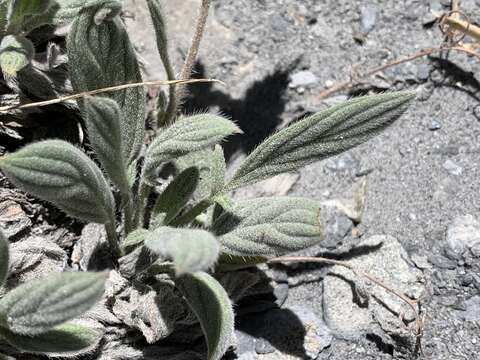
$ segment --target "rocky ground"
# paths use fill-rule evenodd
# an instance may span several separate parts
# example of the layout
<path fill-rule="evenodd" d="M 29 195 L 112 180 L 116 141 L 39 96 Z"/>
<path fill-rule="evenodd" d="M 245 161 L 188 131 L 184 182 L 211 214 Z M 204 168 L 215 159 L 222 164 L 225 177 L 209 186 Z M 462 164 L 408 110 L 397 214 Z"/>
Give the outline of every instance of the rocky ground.
<path fill-rule="evenodd" d="M 273 279 L 261 282 L 236 306 L 238 348 L 226 358 L 243 360 L 304 359 L 409 359 L 421 340 L 420 358 L 433 360 L 480 359 L 480 139 L 480 84 L 475 75 L 480 69 L 480 60 L 459 53 L 437 54 L 390 68 L 347 92 L 340 92 L 326 98 L 319 97 L 321 91 L 362 71 L 440 44 L 444 38 L 433 21 L 435 12 L 449 11 L 450 1 L 437 0 L 371 1 L 329 0 L 223 0 L 214 2 L 197 69 L 198 76 L 218 78 L 228 85 L 195 85 L 186 106 L 188 112 L 208 109 L 230 115 L 245 132 L 226 147 L 232 169 L 268 134 L 296 119 L 358 94 L 399 89 L 417 90 L 418 96 L 408 113 L 382 135 L 343 155 L 306 167 L 297 174 L 284 175 L 235 193 L 239 197 L 282 195 L 305 196 L 322 202 L 325 215 L 326 239 L 322 246 L 304 251 L 302 255 L 321 255 L 347 261 L 421 303 L 421 339 L 414 337 L 414 314 L 404 302 L 343 268 L 312 264 L 278 265 L 259 269 Z M 12 250 L 20 255 L 13 271 L 22 280 L 23 268 L 39 273 L 72 265 L 83 268 L 86 263 L 79 244 L 69 258 L 63 249 L 68 248 L 87 231 L 55 211 L 9 189 L 1 189 L 0 223 L 5 224 L 11 238 L 19 240 Z M 142 0 L 127 0 L 126 22 L 144 64 L 146 76 L 151 79 L 163 78 Z M 171 52 L 178 65 L 187 51 L 198 0 L 165 0 L 171 39 Z M 472 0 L 461 0 L 461 9 L 474 21 L 480 2 Z M 51 245 L 34 252 L 35 236 L 41 236 Z M 147 337 L 149 332 L 136 323 L 137 328 Z M 120 318 L 126 312 L 117 308 L 116 317 Z"/>

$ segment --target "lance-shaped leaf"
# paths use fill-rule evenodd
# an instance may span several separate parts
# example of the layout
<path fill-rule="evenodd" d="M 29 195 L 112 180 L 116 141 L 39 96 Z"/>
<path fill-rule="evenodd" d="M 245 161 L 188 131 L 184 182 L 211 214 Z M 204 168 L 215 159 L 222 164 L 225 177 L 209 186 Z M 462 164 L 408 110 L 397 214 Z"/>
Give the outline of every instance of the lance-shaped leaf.
<path fill-rule="evenodd" d="M 5 235 L 1 229 L 0 230 L 0 287 L 3 286 L 7 278 L 9 271 L 9 243 Z"/>
<path fill-rule="evenodd" d="M 174 161 L 174 165 L 180 172 L 188 168 L 194 166 L 198 168 L 200 172 L 200 176 L 198 185 L 192 197 L 194 201 L 199 201 L 209 197 L 213 197 L 222 191 L 225 182 L 226 164 L 222 147 L 216 144 L 214 149 L 210 149 L 210 148 L 195 152 L 179 158 Z"/>
<path fill-rule="evenodd" d="M 35 15 L 38 15 L 46 12 L 53 3 L 49 0 L 11 0 L 9 9 L 8 14 L 8 20 L 10 29 L 15 32 L 19 32 L 22 26 L 24 18 Z"/>
<path fill-rule="evenodd" d="M 362 143 L 376 135 L 396 120 L 404 112 L 415 95 L 413 92 L 392 92 L 386 94 L 362 97 L 351 100 L 306 118 L 280 131 L 269 138 L 256 148 L 247 158 L 237 171 L 225 189 L 231 190 L 286 172 L 293 171 L 310 163 L 338 154 Z"/>
<path fill-rule="evenodd" d="M 122 151 L 122 141 L 120 127 L 122 115 L 121 111 L 117 104 L 114 100 L 108 98 L 92 97 L 88 97 L 80 103 L 83 109 L 84 119 L 86 123 L 89 138 L 92 146 L 99 160 L 106 172 L 123 193 L 128 193 L 130 188 L 126 170 L 127 166 Z"/>
<path fill-rule="evenodd" d="M 175 270 L 177 275 L 199 271 L 205 271 L 211 269 L 217 260 L 219 253 L 219 244 L 215 237 L 207 231 L 196 229 L 184 229 L 168 227 L 159 227 L 147 235 L 144 242 L 146 247 L 156 254 L 173 259 Z"/>
<path fill-rule="evenodd" d="M 0 66 L 3 73 L 14 76 L 19 71 L 29 64 L 34 55 L 34 47 L 31 41 L 23 36 L 17 35 L 7 35 L 1 40 L 0 49 Z"/>
<path fill-rule="evenodd" d="M 121 4 L 119 0 L 58 0 L 53 2 L 45 13 L 24 19 L 23 26 L 24 31 L 28 33 L 34 29 L 46 24 L 61 25 L 65 24 L 73 20 L 84 8 L 93 7 L 99 9 L 97 10 L 99 21 L 104 16 L 112 17 L 121 12 Z"/>
<path fill-rule="evenodd" d="M 101 171 L 90 158 L 74 146 L 64 141 L 56 140 L 47 140 L 31 144 L 12 154 L 0 159 L 0 168 L 9 179 L 18 187 L 44 200 L 51 202 L 71 216 L 90 222 L 105 223 L 111 221 L 114 207 L 114 200 L 108 184 Z"/>
<path fill-rule="evenodd" d="M 80 12 L 78 16 L 72 24 L 67 41 L 67 45 L 72 85 L 76 92 L 88 91 L 111 86 L 143 81 L 134 50 L 121 19 L 117 16 L 111 17 L 111 14 L 104 12 L 111 9 L 100 6 L 91 6 Z M 134 161 L 144 141 L 145 129 L 145 118 L 146 96 L 143 87 L 137 87 L 111 92 L 109 96 L 117 102 L 122 111 L 121 132 L 124 157 L 129 163 Z"/>
<path fill-rule="evenodd" d="M 89 349 L 99 342 L 101 335 L 99 332 L 82 325 L 70 323 L 66 323 L 53 328 L 46 332 L 34 336 L 22 335 L 14 333 L 7 329 L 0 328 L 0 337 L 4 338 L 11 345 L 20 350 L 30 353 L 41 353 L 45 354 L 58 353 L 62 353 L 62 355 L 68 355 L 65 353 L 71 353 Z"/>
<path fill-rule="evenodd" d="M 274 197 L 270 198 L 260 198 L 238 202 L 231 210 L 221 215 L 213 225 L 213 231 L 222 245 L 221 252 L 234 256 L 272 257 L 307 248 L 319 243 L 322 239 L 322 230 L 319 217 L 320 213 L 319 204 L 315 201 L 303 198 L 285 197 Z"/>
<path fill-rule="evenodd" d="M 235 133 L 239 133 L 240 129 L 231 121 L 219 116 L 211 114 L 202 114 L 183 118 L 161 132 L 154 140 L 147 150 L 145 158 L 144 173 L 146 180 L 152 182 L 155 177 L 155 173 L 161 164 L 189 153 L 205 149 L 218 143 L 226 137 Z"/>
<path fill-rule="evenodd" d="M 80 315 L 91 308 L 103 295 L 107 273 L 80 273 L 62 273 L 51 275 L 46 278 L 34 280 L 21 285 L 8 293 L 0 300 L 0 317 L 2 326 L 17 334 L 32 336 L 46 332 L 54 327 Z"/>
<path fill-rule="evenodd" d="M 200 173 L 197 167 L 189 167 L 183 171 L 172 180 L 158 198 L 154 207 L 152 217 L 152 226 L 167 225 L 175 218 L 188 202 L 197 187 L 199 179 Z"/>
<path fill-rule="evenodd" d="M 146 237 L 150 232 L 148 230 L 144 229 L 137 229 L 128 234 L 128 235 L 124 241 L 123 240 L 122 247 L 123 251 L 127 254 L 131 252 L 141 245 L 142 245 Z"/>
<path fill-rule="evenodd" d="M 201 273 L 189 274 L 183 276 L 177 280 L 177 286 L 196 315 L 202 328 L 208 347 L 208 360 L 220 360 L 229 347 L 233 345 L 235 341 L 234 328 L 234 316 L 231 302 L 226 292 L 220 284 L 212 277 L 206 273 L 200 272 Z"/>

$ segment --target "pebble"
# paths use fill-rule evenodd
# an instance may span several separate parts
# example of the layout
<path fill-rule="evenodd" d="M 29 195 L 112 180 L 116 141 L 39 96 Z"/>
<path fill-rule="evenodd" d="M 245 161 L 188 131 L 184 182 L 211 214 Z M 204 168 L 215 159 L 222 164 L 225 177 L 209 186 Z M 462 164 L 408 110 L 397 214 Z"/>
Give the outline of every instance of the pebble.
<path fill-rule="evenodd" d="M 424 81 L 428 80 L 428 79 L 430 75 L 430 66 L 427 64 L 421 64 L 417 66 L 417 76 L 419 80 Z"/>
<path fill-rule="evenodd" d="M 430 124 L 428 129 L 431 131 L 435 131 L 441 129 L 442 125 L 442 124 L 435 120 L 433 120 Z"/>
<path fill-rule="evenodd" d="M 362 6 L 360 10 L 361 14 L 360 13 L 361 19 L 360 17 L 361 27 L 361 32 L 365 35 L 372 31 L 374 28 L 376 23 L 377 15 L 377 9 L 375 6 L 371 5 L 365 5 L 367 6 Z"/>
<path fill-rule="evenodd" d="M 443 165 L 444 169 L 446 170 L 451 174 L 457 176 L 461 175 L 463 172 L 463 168 L 457 164 L 452 161 L 452 160 L 449 159 L 445 161 Z"/>
<path fill-rule="evenodd" d="M 318 80 L 317 76 L 310 71 L 301 71 L 291 75 L 290 80 L 289 87 L 292 88 L 304 87 L 310 85 L 315 84 Z"/>
<path fill-rule="evenodd" d="M 461 254 L 468 250 L 480 245 L 480 222 L 476 218 L 469 214 L 457 217 L 447 229 L 446 241 L 449 247 L 455 252 Z"/>
<path fill-rule="evenodd" d="M 447 269 L 452 270 L 456 268 L 457 266 L 456 262 L 445 257 L 441 255 L 430 255 L 429 257 L 428 255 L 428 260 L 430 263 L 438 268 L 443 269 Z"/>
<path fill-rule="evenodd" d="M 258 354 L 267 354 L 275 352 L 275 348 L 266 340 L 261 338 L 255 340 L 255 352 Z"/>
<path fill-rule="evenodd" d="M 274 288 L 273 293 L 276 298 L 275 303 L 280 307 L 284 305 L 288 297 L 289 289 L 289 287 L 287 283 L 281 283 L 283 284 L 279 284 Z"/>
<path fill-rule="evenodd" d="M 329 170 L 333 172 L 341 172 L 351 170 L 359 171 L 358 170 L 361 162 L 352 155 L 348 153 L 342 155 L 329 160 L 325 163 L 325 167 Z"/>

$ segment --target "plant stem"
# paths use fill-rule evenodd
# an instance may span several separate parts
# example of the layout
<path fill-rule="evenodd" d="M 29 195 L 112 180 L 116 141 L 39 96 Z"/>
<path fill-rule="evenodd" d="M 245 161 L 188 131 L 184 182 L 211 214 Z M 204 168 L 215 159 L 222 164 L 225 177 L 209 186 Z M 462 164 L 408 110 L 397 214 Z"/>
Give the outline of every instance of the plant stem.
<path fill-rule="evenodd" d="M 148 199 L 150 196 L 152 190 L 151 186 L 146 183 L 145 181 L 141 181 L 139 187 L 138 203 L 136 211 L 135 220 L 136 227 L 143 227 L 143 225 L 145 218 L 145 212 L 147 205 Z"/>
<path fill-rule="evenodd" d="M 118 239 L 116 232 L 115 223 L 114 221 L 111 221 L 107 223 L 106 222 L 105 226 L 107 237 L 107 239 L 109 243 L 112 255 L 114 259 L 115 263 L 120 256 L 121 258 L 121 251 L 119 246 Z"/>
<path fill-rule="evenodd" d="M 130 193 L 126 193 L 128 194 L 123 194 L 123 200 L 124 222 L 124 232 L 125 238 L 132 231 L 133 223 L 133 206 L 132 197 Z"/>
<path fill-rule="evenodd" d="M 180 76 L 180 80 L 184 80 L 189 78 L 192 72 L 198 53 L 200 45 L 205 29 L 209 11 L 211 0 L 202 0 L 197 20 L 194 34 L 192 40 L 191 45 L 187 54 Z M 176 98 L 177 104 L 180 104 L 185 96 L 185 86 L 181 85 L 177 86 L 176 93 Z"/>
<path fill-rule="evenodd" d="M 213 203 L 209 200 L 202 200 L 192 208 L 180 217 L 174 220 L 169 224 L 172 226 L 180 226 L 188 224 L 193 221 L 196 217 L 209 208 L 212 204 Z"/>

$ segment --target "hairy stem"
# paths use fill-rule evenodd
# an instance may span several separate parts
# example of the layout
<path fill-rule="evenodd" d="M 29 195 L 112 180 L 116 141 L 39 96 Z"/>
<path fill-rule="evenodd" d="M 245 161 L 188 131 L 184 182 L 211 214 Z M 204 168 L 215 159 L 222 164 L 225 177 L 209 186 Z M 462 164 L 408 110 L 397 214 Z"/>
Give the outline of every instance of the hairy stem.
<path fill-rule="evenodd" d="M 151 186 L 144 181 L 141 181 L 139 187 L 138 197 L 138 201 L 135 218 L 135 222 L 137 229 L 138 227 L 142 228 L 145 220 L 145 212 L 150 195 L 152 190 Z"/>
<path fill-rule="evenodd" d="M 209 11 L 211 2 L 211 0 L 202 0 L 196 24 L 195 30 L 189 50 L 180 74 L 180 80 L 185 80 L 189 78 L 192 72 L 198 53 L 200 45 L 205 29 Z M 180 104 L 185 96 L 185 86 L 179 85 L 176 90 L 176 96 L 177 104 Z"/>
<path fill-rule="evenodd" d="M 114 263 L 116 260 L 122 256 L 118 241 L 118 238 L 116 232 L 115 222 L 114 220 L 105 224 L 106 233 L 107 235 L 107 239 L 109 243 L 112 255 L 114 259 Z"/>
<path fill-rule="evenodd" d="M 134 216 L 132 197 L 130 193 L 123 195 L 123 201 L 124 223 L 124 231 L 125 239 L 132 230 L 133 228 L 133 216 Z"/>

